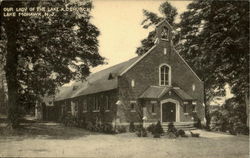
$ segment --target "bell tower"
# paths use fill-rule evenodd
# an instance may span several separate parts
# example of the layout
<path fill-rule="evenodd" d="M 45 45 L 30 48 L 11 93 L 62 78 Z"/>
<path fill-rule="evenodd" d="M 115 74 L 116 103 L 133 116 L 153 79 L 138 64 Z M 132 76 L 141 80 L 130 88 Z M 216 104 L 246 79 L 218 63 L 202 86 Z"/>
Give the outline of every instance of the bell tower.
<path fill-rule="evenodd" d="M 161 21 L 156 27 L 156 39 L 155 43 L 159 45 L 164 48 L 164 53 L 165 55 L 169 54 L 169 56 L 171 52 L 172 38 L 173 35 L 172 34 L 173 29 L 169 23 L 165 20 Z"/>

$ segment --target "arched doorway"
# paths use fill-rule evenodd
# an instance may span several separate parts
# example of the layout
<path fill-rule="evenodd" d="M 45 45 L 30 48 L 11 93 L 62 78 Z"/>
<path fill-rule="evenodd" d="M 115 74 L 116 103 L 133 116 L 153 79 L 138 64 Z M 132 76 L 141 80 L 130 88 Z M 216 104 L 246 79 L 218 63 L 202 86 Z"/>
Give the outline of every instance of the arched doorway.
<path fill-rule="evenodd" d="M 176 107 L 175 103 L 169 102 L 165 103 L 163 103 L 162 106 L 162 122 L 176 122 Z"/>
<path fill-rule="evenodd" d="M 161 102 L 161 122 L 178 122 L 180 121 L 179 110 L 179 102 L 176 100 L 171 99 L 167 99 L 162 101 Z"/>

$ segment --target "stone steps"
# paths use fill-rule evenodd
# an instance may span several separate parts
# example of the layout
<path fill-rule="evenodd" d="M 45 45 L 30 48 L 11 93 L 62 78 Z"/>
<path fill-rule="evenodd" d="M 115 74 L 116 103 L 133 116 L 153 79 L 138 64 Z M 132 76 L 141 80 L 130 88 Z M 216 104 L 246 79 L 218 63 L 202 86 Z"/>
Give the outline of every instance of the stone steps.
<path fill-rule="evenodd" d="M 197 129 L 194 127 L 194 122 L 174 122 L 175 129 L 176 127 L 179 131 L 181 129 L 185 131 L 193 130 Z M 162 123 L 163 130 L 166 132 L 168 128 L 168 123 Z"/>

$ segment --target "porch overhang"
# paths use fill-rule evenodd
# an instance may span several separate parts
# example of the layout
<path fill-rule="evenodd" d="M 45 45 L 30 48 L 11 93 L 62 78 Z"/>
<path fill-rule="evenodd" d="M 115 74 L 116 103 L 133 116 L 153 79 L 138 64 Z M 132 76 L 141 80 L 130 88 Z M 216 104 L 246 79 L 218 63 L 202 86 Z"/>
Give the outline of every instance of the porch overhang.
<path fill-rule="evenodd" d="M 172 91 L 182 99 L 180 100 L 187 101 L 191 101 L 196 99 L 193 98 L 189 95 L 183 90 L 178 87 L 162 86 L 151 86 L 143 92 L 139 97 L 139 99 L 159 99 L 163 96 L 170 91 Z"/>

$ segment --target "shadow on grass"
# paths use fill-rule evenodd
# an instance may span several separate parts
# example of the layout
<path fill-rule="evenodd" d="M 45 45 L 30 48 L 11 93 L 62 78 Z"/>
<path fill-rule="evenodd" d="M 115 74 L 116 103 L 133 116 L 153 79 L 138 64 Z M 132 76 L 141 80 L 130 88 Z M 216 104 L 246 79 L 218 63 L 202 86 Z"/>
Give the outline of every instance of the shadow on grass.
<path fill-rule="evenodd" d="M 25 122 L 27 123 L 21 123 L 20 128 L 11 130 L 6 127 L 0 127 L 0 136 L 4 138 L 11 139 L 21 140 L 29 138 L 33 138 L 52 139 L 76 139 L 81 137 L 85 137 L 91 135 L 99 135 L 103 133 L 101 133 L 93 132 L 85 130 L 86 129 L 71 127 L 65 127 L 64 125 L 57 123 L 44 123 L 34 122 L 30 123 Z"/>

